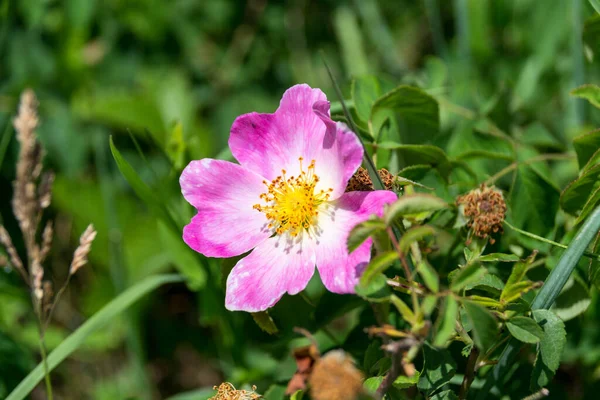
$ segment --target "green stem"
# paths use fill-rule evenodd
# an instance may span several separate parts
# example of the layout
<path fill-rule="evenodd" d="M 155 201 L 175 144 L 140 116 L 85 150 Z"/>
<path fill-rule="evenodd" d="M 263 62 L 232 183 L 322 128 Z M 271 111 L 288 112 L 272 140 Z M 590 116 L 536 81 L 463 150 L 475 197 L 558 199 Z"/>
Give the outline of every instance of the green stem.
<path fill-rule="evenodd" d="M 504 220 L 504 224 L 513 230 L 521 234 L 542 242 L 547 243 L 552 245 L 567 250 L 568 246 L 551 240 L 534 234 L 520 229 L 514 226 L 508 222 Z M 600 261 L 600 255 L 587 251 L 583 251 L 583 255 L 587 257 L 595 260 Z"/>
<path fill-rule="evenodd" d="M 47 360 L 47 353 L 46 349 L 45 340 L 42 332 L 40 329 L 40 338 L 39 343 L 40 353 L 42 358 L 42 362 L 44 370 L 44 377 L 46 389 L 46 395 L 48 400 L 53 400 L 53 396 L 52 385 L 50 377 L 50 372 Z"/>

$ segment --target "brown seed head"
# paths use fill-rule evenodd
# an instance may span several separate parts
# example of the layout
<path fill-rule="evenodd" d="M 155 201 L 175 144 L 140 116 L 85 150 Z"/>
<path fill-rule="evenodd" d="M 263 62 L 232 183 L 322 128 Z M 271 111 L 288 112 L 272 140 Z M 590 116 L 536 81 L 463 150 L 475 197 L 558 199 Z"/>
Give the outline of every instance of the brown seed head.
<path fill-rule="evenodd" d="M 371 179 L 367 170 L 362 167 L 360 167 L 350 179 L 347 185 L 346 192 L 357 191 L 374 191 L 374 187 Z M 378 172 L 386 190 L 392 190 L 394 182 L 394 177 L 387 169 L 382 168 Z"/>
<path fill-rule="evenodd" d="M 255 392 L 256 388 L 257 387 L 253 386 L 252 391 L 241 390 L 237 390 L 231 383 L 225 382 L 218 386 L 214 386 L 213 389 L 217 390 L 217 394 L 208 400 L 250 400 L 259 399 L 263 397 Z"/>
<path fill-rule="evenodd" d="M 92 224 L 90 224 L 80 237 L 80 243 L 76 250 L 75 250 L 69 273 L 72 275 L 74 274 L 82 267 L 88 262 L 87 256 L 91 250 L 92 243 L 95 238 L 97 233 L 94 228 Z"/>
<path fill-rule="evenodd" d="M 362 391 L 362 387 L 363 377 L 361 372 L 356 368 L 352 359 L 341 350 L 333 350 L 317 361 L 313 368 L 309 381 L 311 388 L 311 395 L 314 400 L 355 400 Z"/>
<path fill-rule="evenodd" d="M 486 238 L 490 237 L 490 243 L 494 244 L 495 240 L 491 235 L 497 233 L 502 234 L 503 230 L 502 225 L 505 218 L 506 208 L 506 204 L 502 194 L 499 190 L 493 187 L 486 187 L 483 183 L 480 188 L 473 190 L 465 195 L 457 197 L 457 203 L 464 206 L 464 214 L 468 219 L 467 225 L 475 236 Z"/>

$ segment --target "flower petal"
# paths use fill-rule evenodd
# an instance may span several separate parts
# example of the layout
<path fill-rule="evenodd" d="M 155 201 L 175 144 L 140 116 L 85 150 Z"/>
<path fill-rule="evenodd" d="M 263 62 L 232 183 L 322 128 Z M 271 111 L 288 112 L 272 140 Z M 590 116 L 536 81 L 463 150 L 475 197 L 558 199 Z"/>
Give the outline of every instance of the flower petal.
<path fill-rule="evenodd" d="M 319 222 L 319 226 L 322 230 L 319 236 L 316 251 L 317 266 L 323 283 L 329 291 L 336 293 L 353 293 L 358 280 L 370 258 L 371 239 L 368 240 L 348 255 L 346 244 L 349 233 L 355 225 L 366 220 L 373 214 L 382 215 L 384 205 L 395 201 L 397 197 L 395 193 L 381 190 L 368 192 L 348 192 L 341 196 L 337 201 L 332 204 L 332 210 L 322 213 Z"/>
<path fill-rule="evenodd" d="M 245 167 L 272 181 L 285 169 L 288 175 L 296 176 L 300 171 L 299 157 L 303 157 L 305 170 L 312 160 L 316 160 L 315 173 L 321 178 L 317 190 L 332 188 L 333 192 L 330 198 L 335 199 L 343 194 L 348 180 L 360 165 L 363 154 L 363 149 L 357 137 L 343 124 L 332 121 L 329 115 L 329 105 L 323 92 L 304 84 L 293 86 L 284 93 L 280 106 L 274 114 L 263 114 L 253 113 L 242 115 L 235 120 L 232 127 L 229 145 L 235 158 Z"/>
<path fill-rule="evenodd" d="M 240 116 L 233 123 L 229 140 L 229 145 L 234 156 L 243 166 L 254 171 L 270 180 L 281 174 L 282 169 L 296 172 L 299 166 L 298 158 L 304 155 L 306 144 L 323 137 L 326 128 L 321 119 L 313 112 L 312 107 L 315 102 L 327 100 L 322 91 L 311 88 L 305 84 L 293 86 L 284 93 L 280 106 L 274 114 L 265 114 L 251 113 Z"/>
<path fill-rule="evenodd" d="M 331 199 L 336 199 L 344 193 L 349 180 L 361 164 L 364 152 L 363 146 L 358 138 L 345 124 L 331 120 L 329 113 L 330 107 L 328 102 L 318 102 L 313 106 L 314 111 L 321 119 L 327 127 L 319 148 L 314 149 L 313 153 L 306 156 L 310 160 L 315 159 L 316 163 L 315 173 L 319 176 L 320 180 L 317 190 L 332 188 L 333 191 L 331 195 Z"/>
<path fill-rule="evenodd" d="M 314 273 L 315 262 L 314 243 L 308 240 L 303 242 L 292 244 L 283 236 L 277 236 L 269 239 L 257 246 L 249 255 L 238 262 L 231 272 L 227 280 L 225 305 L 227 309 L 233 311 L 238 310 L 250 312 L 263 311 L 273 306 L 285 293 L 296 294 L 305 288 Z"/>
<path fill-rule="evenodd" d="M 184 229 L 183 239 L 191 248 L 208 257 L 229 257 L 241 254 L 251 249 L 271 235 L 271 230 L 267 229 L 267 220 L 264 214 L 251 207 L 260 202 L 259 195 L 265 191 L 262 177 L 236 164 L 221 160 L 203 159 L 198 161 L 192 161 L 183 171 L 180 180 L 183 195 L 187 201 L 198 209 L 198 213 Z"/>

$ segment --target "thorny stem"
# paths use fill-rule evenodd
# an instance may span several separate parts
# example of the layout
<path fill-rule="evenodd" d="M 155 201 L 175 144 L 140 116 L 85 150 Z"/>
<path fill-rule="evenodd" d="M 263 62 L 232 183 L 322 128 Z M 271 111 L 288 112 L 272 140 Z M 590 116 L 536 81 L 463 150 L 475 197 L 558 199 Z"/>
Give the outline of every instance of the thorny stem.
<path fill-rule="evenodd" d="M 391 354 L 392 358 L 392 364 L 387 374 L 377 389 L 376 393 L 379 399 L 383 399 L 383 397 L 392 386 L 394 382 L 404 371 L 403 365 L 411 361 L 418 353 L 421 343 L 412 338 L 407 338 L 400 341 L 390 342 L 388 345 L 384 346 Z M 404 350 L 408 350 L 407 355 L 404 357 Z"/>
<path fill-rule="evenodd" d="M 542 242 L 547 243 L 560 248 L 567 249 L 568 246 L 534 234 L 520 229 L 514 226 L 505 220 L 503 223 L 511 229 L 521 234 Z M 600 254 L 592 253 L 588 251 L 584 251 L 583 255 L 587 256 L 586 257 L 600 261 Z"/>
<path fill-rule="evenodd" d="M 572 159 L 574 155 L 568 154 L 545 154 L 536 156 L 524 161 L 516 161 L 501 170 L 497 173 L 486 180 L 485 183 L 488 186 L 493 184 L 500 178 L 516 169 L 520 164 L 528 165 L 537 162 L 549 160 L 565 160 Z"/>
<path fill-rule="evenodd" d="M 459 400 L 465 400 L 470 387 L 475 377 L 475 373 L 477 368 L 477 361 L 479 353 L 478 349 L 475 347 L 473 347 L 469 356 L 467 363 L 466 369 L 459 393 Z"/>

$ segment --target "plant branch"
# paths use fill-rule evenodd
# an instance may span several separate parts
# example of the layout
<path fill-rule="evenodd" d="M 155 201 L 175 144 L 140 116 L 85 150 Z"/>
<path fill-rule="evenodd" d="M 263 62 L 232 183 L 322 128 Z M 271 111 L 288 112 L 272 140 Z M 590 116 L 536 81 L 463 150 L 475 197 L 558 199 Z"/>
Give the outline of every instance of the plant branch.
<path fill-rule="evenodd" d="M 465 400 L 470 387 L 475 377 L 475 373 L 477 369 L 477 361 L 479 353 L 478 349 L 476 347 L 472 347 L 467 363 L 466 369 L 462 383 L 460 389 L 459 396 L 459 400 Z"/>
<path fill-rule="evenodd" d="M 505 220 L 503 223 L 511 229 L 521 234 L 542 242 L 547 243 L 552 245 L 567 250 L 568 246 L 534 234 L 520 229 L 514 226 Z M 588 251 L 583 251 L 583 255 L 587 257 L 595 260 L 600 261 L 600 254 L 596 254 Z"/>
<path fill-rule="evenodd" d="M 536 156 L 524 161 L 516 161 L 501 170 L 497 173 L 486 180 L 485 184 L 489 186 L 492 185 L 500 178 L 516 169 L 520 164 L 527 165 L 537 162 L 549 160 L 567 160 L 575 157 L 571 154 L 567 154 L 559 153 L 561 154 L 550 153 Z"/>

